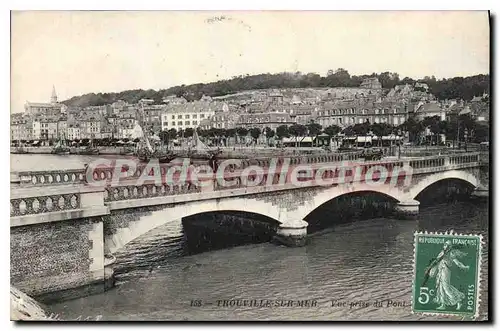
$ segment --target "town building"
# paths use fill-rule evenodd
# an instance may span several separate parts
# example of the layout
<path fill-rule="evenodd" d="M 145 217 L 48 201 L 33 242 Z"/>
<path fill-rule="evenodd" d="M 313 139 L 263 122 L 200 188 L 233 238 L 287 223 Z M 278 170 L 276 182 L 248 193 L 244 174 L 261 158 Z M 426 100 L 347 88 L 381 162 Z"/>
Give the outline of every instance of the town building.
<path fill-rule="evenodd" d="M 63 114 L 57 120 L 57 138 L 60 139 L 67 139 L 67 123 L 68 119 L 67 115 Z"/>
<path fill-rule="evenodd" d="M 100 118 L 88 117 L 90 118 L 85 118 L 80 121 L 80 135 L 81 139 L 100 139 L 101 137 L 101 124 L 103 120 Z"/>
<path fill-rule="evenodd" d="M 146 104 L 144 101 L 141 105 L 142 123 L 144 131 L 145 130 L 156 133 L 160 132 L 162 129 L 162 115 L 166 110 L 166 105 L 158 105 Z"/>
<path fill-rule="evenodd" d="M 197 128 L 202 120 L 212 117 L 216 113 L 212 107 L 214 106 L 207 102 L 196 101 L 184 104 L 172 104 L 167 106 L 165 111 L 161 116 L 161 127 L 162 131 L 166 131 L 172 129 L 179 131 L 188 128 Z"/>
<path fill-rule="evenodd" d="M 185 104 L 189 102 L 183 97 L 178 97 L 175 95 L 171 95 L 163 98 L 162 100 L 164 104 L 175 105 Z"/>
<path fill-rule="evenodd" d="M 70 140 L 80 140 L 81 138 L 81 134 L 80 123 L 76 121 L 71 121 L 70 119 L 67 123 L 67 139 Z"/>
<path fill-rule="evenodd" d="M 419 106 L 416 110 L 414 114 L 417 120 L 422 120 L 427 117 L 431 117 L 438 116 L 442 121 L 446 120 L 446 112 L 444 108 L 442 107 L 440 103 L 434 102 L 427 102 L 429 103 L 424 103 Z"/>
<path fill-rule="evenodd" d="M 235 128 L 237 127 L 240 115 L 239 113 L 227 112 L 219 112 L 210 117 L 210 127 L 214 128 L 223 129 L 230 129 Z"/>
<path fill-rule="evenodd" d="M 50 100 L 50 102 L 46 103 L 32 102 L 26 101 L 24 106 L 25 112 L 31 115 L 58 115 L 62 112 L 65 112 L 67 108 L 65 105 L 58 103 L 57 94 L 53 85 L 52 94 Z"/>
<path fill-rule="evenodd" d="M 58 139 L 58 135 L 57 131 L 58 125 L 58 118 L 51 116 L 38 116 L 33 118 L 32 125 L 33 139 L 45 141 Z"/>
<path fill-rule="evenodd" d="M 368 78 L 364 79 L 360 86 L 361 88 L 372 89 L 381 89 L 382 87 L 381 83 L 379 81 L 376 77 L 371 77 L 373 78 Z"/>
<path fill-rule="evenodd" d="M 252 128 L 260 128 L 261 130 L 268 127 L 274 130 L 279 126 L 284 125 L 291 125 L 295 124 L 291 117 L 288 113 L 276 112 L 271 113 L 264 113 L 242 114 L 240 115 L 236 124 L 237 127 Z"/>
<path fill-rule="evenodd" d="M 25 142 L 33 139 L 33 131 L 32 122 L 31 118 L 24 113 L 16 113 L 11 115 L 11 141 L 17 141 L 17 142 L 21 141 Z"/>
<path fill-rule="evenodd" d="M 384 123 L 396 126 L 403 124 L 408 119 L 408 105 L 384 101 L 380 102 L 362 103 L 352 100 L 350 101 L 342 101 L 325 103 L 320 111 L 318 110 L 315 122 L 325 127 L 335 125 L 344 128 L 357 124 L 368 122 L 372 124 L 377 123 Z"/>

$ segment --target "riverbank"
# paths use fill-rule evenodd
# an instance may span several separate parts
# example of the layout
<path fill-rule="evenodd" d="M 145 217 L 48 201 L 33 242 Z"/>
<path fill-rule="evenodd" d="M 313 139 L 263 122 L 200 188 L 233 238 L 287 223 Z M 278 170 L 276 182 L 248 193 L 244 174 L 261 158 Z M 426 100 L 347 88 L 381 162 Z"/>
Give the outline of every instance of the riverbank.
<path fill-rule="evenodd" d="M 325 150 L 321 148 L 310 148 L 306 147 L 296 148 L 292 147 L 288 148 L 279 148 L 261 147 L 234 147 L 220 148 L 220 153 L 218 156 L 219 159 L 241 159 L 263 157 L 293 156 L 302 155 L 325 154 Z M 28 154 L 41 155 L 52 154 L 52 147 L 48 146 L 44 146 L 42 147 L 25 147 L 23 153 L 17 152 L 15 147 L 11 147 L 10 153 L 15 155 Z M 131 147 L 97 147 L 99 154 L 97 155 L 131 155 Z M 186 149 L 175 148 L 171 151 L 181 157 L 187 157 L 191 154 Z M 81 149 L 72 147 L 74 148 L 70 148 L 70 155 L 81 155 Z"/>
<path fill-rule="evenodd" d="M 10 153 L 13 154 L 52 154 L 53 146 L 44 146 L 40 147 L 25 147 L 22 149 L 26 152 L 18 153 L 15 147 L 11 147 Z M 98 147 L 99 154 L 108 155 L 124 155 L 128 151 L 128 147 Z M 70 154 L 75 155 L 81 155 L 80 153 L 81 149 L 75 148 L 70 148 Z"/>

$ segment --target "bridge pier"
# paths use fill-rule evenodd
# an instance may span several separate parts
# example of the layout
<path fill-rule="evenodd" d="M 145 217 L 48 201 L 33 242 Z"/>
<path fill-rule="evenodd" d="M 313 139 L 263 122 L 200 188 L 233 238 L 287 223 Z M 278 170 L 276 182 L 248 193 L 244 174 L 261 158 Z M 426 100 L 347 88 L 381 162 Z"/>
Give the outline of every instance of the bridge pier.
<path fill-rule="evenodd" d="M 476 198 L 488 198 L 489 196 L 489 188 L 481 185 L 474 189 L 473 193 L 472 191 L 472 196 Z"/>
<path fill-rule="evenodd" d="M 288 221 L 284 223 L 280 224 L 277 230 L 275 238 L 276 241 L 289 247 L 298 247 L 305 246 L 306 242 L 307 230 L 308 223 L 302 220 L 296 220 L 292 221 Z"/>
<path fill-rule="evenodd" d="M 395 211 L 396 217 L 403 219 L 415 219 L 418 215 L 420 202 L 416 200 L 409 200 L 407 201 L 402 201 L 397 204 L 395 208 Z"/>

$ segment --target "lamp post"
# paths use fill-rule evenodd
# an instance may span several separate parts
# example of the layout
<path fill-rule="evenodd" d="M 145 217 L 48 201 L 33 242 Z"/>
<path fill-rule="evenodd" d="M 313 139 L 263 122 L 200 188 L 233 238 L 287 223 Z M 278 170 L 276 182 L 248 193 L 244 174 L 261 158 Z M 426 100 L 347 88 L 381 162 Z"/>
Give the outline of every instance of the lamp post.
<path fill-rule="evenodd" d="M 465 152 L 467 152 L 467 142 L 468 134 L 468 130 L 466 127 L 464 130 L 464 144 Z"/>
<path fill-rule="evenodd" d="M 398 138 L 398 159 L 400 159 L 401 149 L 401 135 L 402 133 L 400 129 L 399 128 L 397 132 Z"/>

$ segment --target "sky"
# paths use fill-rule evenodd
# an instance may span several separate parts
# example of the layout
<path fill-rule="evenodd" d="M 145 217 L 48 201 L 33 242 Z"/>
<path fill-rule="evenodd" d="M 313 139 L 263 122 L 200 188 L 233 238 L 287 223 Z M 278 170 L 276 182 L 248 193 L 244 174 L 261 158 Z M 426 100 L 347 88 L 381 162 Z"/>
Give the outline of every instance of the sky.
<path fill-rule="evenodd" d="M 345 68 L 353 75 L 388 71 L 400 73 L 400 77 L 420 78 L 433 75 L 442 78 L 489 73 L 489 24 L 487 11 L 449 12 L 442 11 L 426 12 L 299 11 L 253 12 L 236 11 L 232 12 L 134 12 L 50 11 L 46 12 L 18 11 L 11 14 L 11 113 L 22 112 L 25 101 L 49 102 L 53 84 L 60 100 L 91 92 L 118 92 L 129 89 L 162 89 L 177 85 L 214 81 L 240 75 L 284 72 L 315 72 L 324 76 L 329 69 Z"/>

